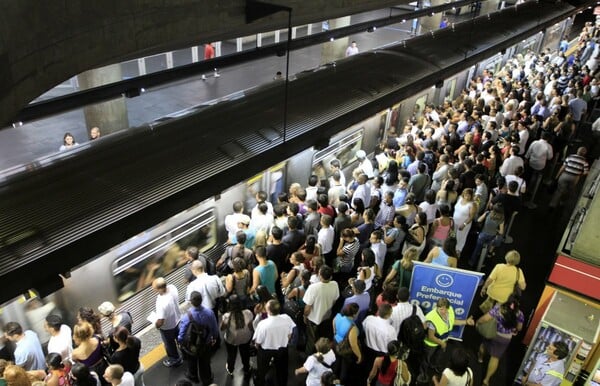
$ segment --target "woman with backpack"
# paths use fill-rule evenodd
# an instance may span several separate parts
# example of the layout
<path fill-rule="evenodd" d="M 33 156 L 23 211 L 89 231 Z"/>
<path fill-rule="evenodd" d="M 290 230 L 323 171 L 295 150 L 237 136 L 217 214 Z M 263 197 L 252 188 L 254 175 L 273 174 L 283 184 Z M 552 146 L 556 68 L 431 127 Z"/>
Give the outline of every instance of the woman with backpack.
<path fill-rule="evenodd" d="M 383 286 L 386 287 L 392 285 L 398 288 L 401 287 L 407 287 L 410 285 L 414 260 L 418 262 L 419 254 L 417 247 L 410 247 L 404 251 L 402 259 L 398 260 L 393 264 L 391 269 L 384 281 Z"/>
<path fill-rule="evenodd" d="M 388 343 L 387 349 L 388 353 L 384 356 L 378 357 L 374 360 L 373 366 L 367 380 L 367 385 L 370 385 L 373 380 L 376 379 L 375 386 L 382 386 L 409 385 L 411 381 L 411 374 L 404 359 L 408 352 L 407 348 L 398 341 L 395 340 Z"/>
<path fill-rule="evenodd" d="M 233 375 L 234 368 L 238 350 L 240 354 L 243 367 L 244 375 L 248 375 L 251 369 L 249 360 L 250 356 L 250 342 L 254 331 L 252 323 L 254 317 L 251 311 L 243 308 L 242 300 L 235 294 L 229 298 L 229 311 L 223 315 L 220 327 L 220 331 L 224 331 L 224 338 L 227 351 L 226 370 L 229 375 Z"/>
<path fill-rule="evenodd" d="M 246 263 L 244 259 L 240 257 L 237 257 L 233 259 L 232 267 L 233 265 L 233 273 L 226 276 L 225 285 L 227 296 L 237 295 L 244 307 L 249 307 L 249 291 L 252 285 L 252 278 L 249 271 L 246 268 Z"/>
<path fill-rule="evenodd" d="M 306 386 L 321 386 L 321 378 L 322 374 L 331 369 L 332 366 L 336 359 L 335 354 L 331 348 L 331 343 L 329 339 L 321 337 L 316 341 L 315 346 L 317 352 L 307 358 L 302 367 L 295 370 L 295 375 L 308 374 L 306 381 Z"/>

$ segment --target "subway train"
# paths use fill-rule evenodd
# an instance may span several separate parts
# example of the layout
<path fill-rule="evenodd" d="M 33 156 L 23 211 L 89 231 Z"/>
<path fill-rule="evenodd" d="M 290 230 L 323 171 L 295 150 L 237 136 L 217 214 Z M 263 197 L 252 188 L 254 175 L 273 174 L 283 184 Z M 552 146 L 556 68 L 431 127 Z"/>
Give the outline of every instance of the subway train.
<path fill-rule="evenodd" d="M 340 159 L 348 182 L 356 160 L 356 152 L 361 149 L 371 153 L 392 126 L 400 130 L 407 118 L 422 112 L 425 104 L 455 98 L 474 76 L 486 69 L 497 71 L 512 55 L 556 46 L 568 30 L 578 8 L 562 3 L 533 2 L 486 16 L 379 50 L 362 54 L 295 75 L 290 84 L 287 110 L 282 104 L 284 87 L 277 82 L 238 93 L 236 97 L 189 109 L 109 137 L 98 143 L 85 144 L 73 151 L 31 166 L 0 182 L 1 234 L 5 235 L 0 250 L 0 273 L 3 283 L 3 301 L 18 298 L 3 305 L 1 321 L 18 320 L 40 330 L 40 323 L 48 312 L 72 313 L 82 305 L 94 307 L 107 300 L 132 313 L 136 333 L 149 324 L 145 319 L 154 308 L 155 296 L 150 286 L 152 279 L 161 275 L 179 288 L 181 301 L 185 292 L 182 254 L 188 245 L 195 245 L 213 261 L 221 255 L 226 239 L 223 222 L 234 201 L 242 200 L 250 211 L 256 191 L 265 190 L 272 199 L 294 181 L 305 185 L 311 173 L 326 178 L 330 159 Z M 287 125 L 281 125 L 285 109 Z"/>

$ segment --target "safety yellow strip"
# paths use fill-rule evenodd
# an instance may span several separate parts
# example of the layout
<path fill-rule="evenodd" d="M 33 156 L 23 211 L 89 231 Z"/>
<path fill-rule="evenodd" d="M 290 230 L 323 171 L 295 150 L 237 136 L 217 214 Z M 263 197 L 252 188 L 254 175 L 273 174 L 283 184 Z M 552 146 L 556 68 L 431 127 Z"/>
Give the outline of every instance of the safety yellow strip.
<path fill-rule="evenodd" d="M 166 352 L 164 348 L 164 344 L 161 343 L 148 353 L 141 358 L 140 361 L 146 371 L 166 356 Z"/>

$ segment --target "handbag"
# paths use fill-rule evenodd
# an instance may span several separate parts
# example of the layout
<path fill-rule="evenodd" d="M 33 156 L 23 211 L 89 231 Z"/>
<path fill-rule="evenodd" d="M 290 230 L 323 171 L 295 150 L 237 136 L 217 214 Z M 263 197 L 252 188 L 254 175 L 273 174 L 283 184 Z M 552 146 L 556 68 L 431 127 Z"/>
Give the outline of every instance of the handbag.
<path fill-rule="evenodd" d="M 291 299 L 286 298 L 284 303 L 283 310 L 285 314 L 289 315 L 292 320 L 297 321 L 301 319 L 304 311 L 303 307 L 299 304 L 298 300 L 298 296 Z"/>
<path fill-rule="evenodd" d="M 350 332 L 351 329 L 355 326 L 353 322 L 350 328 L 342 341 L 336 345 L 336 350 L 338 354 L 339 355 L 345 358 L 350 358 L 354 356 L 354 353 L 350 344 L 349 338 Z"/>
<path fill-rule="evenodd" d="M 496 337 L 497 331 L 497 319 L 493 318 L 483 323 L 477 323 L 476 325 L 476 329 L 477 331 L 483 338 L 488 339 L 492 339 Z"/>
<path fill-rule="evenodd" d="M 517 274 L 515 283 L 513 289 L 513 294 L 518 297 L 521 297 L 522 293 L 522 291 L 519 285 L 519 280 L 520 270 L 518 267 L 514 267 L 517 269 Z"/>

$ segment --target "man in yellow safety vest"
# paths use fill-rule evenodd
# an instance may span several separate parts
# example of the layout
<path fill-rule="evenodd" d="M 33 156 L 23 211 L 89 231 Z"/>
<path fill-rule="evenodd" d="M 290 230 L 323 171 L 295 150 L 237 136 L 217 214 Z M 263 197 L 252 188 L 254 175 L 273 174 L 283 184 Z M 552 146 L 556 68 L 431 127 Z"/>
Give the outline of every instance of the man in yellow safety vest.
<path fill-rule="evenodd" d="M 427 334 L 424 340 L 424 345 L 425 349 L 419 376 L 419 381 L 430 380 L 429 371 L 440 374 L 442 369 L 438 365 L 440 349 L 445 351 L 450 333 L 455 325 L 466 325 L 473 326 L 475 323 L 473 317 L 469 316 L 466 320 L 460 320 L 455 318 L 455 312 L 447 298 L 439 298 L 435 306 L 425 317 L 425 322 Z"/>

